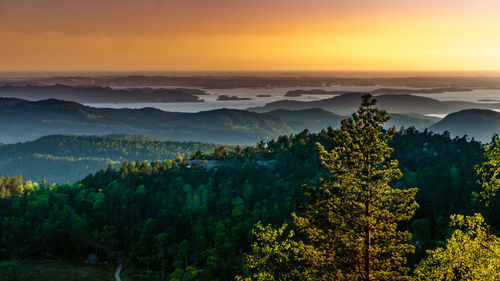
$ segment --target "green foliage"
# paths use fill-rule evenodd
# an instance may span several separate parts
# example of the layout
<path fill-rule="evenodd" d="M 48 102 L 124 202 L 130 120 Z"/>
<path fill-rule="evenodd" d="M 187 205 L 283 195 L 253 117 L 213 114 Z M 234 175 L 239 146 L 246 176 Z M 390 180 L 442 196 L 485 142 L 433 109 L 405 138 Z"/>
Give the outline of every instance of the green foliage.
<path fill-rule="evenodd" d="M 380 125 L 389 119 L 387 113 L 374 107 L 376 102 L 370 95 L 366 95 L 360 108 L 351 118 L 343 120 L 339 134 L 334 137 L 335 148 L 329 153 L 319 144 L 318 149 L 323 168 L 332 176 L 330 180 L 321 179 L 319 187 L 305 187 L 305 193 L 309 201 L 300 215 L 291 214 L 299 232 L 304 234 L 314 249 L 315 262 L 320 276 L 318 280 L 403 280 L 410 270 L 404 266 L 407 255 L 413 252 L 414 247 L 407 243 L 411 236 L 407 231 L 398 230 L 398 224 L 411 218 L 418 206 L 414 199 L 417 189 L 393 189 L 388 184 L 402 177 L 397 160 L 389 160 L 393 149 L 388 146 L 388 141 L 394 137 L 395 130 L 384 131 Z"/>
<path fill-rule="evenodd" d="M 299 281 L 312 279 L 314 269 L 308 261 L 310 258 L 305 256 L 310 252 L 314 250 L 311 247 L 294 240 L 295 235 L 293 231 L 286 231 L 287 225 L 285 224 L 276 229 L 270 225 L 265 226 L 258 222 L 252 231 L 256 240 L 252 245 L 252 253 L 246 256 L 246 266 L 244 276 L 237 276 L 236 280 L 244 280 L 275 281 L 295 280 Z"/>
<path fill-rule="evenodd" d="M 115 165 L 127 160 L 142 160 L 151 161 L 158 160 L 162 161 L 179 157 L 187 157 L 194 153 L 199 159 L 203 159 L 205 153 L 215 149 L 217 145 L 195 142 L 180 142 L 166 141 L 144 136 L 129 136 L 123 135 L 93 136 L 50 135 L 31 142 L 4 145 L 0 147 L 0 174 L 11 175 L 17 175 L 21 174 L 26 178 L 36 181 L 46 180 L 50 182 L 64 183 L 68 181 L 73 182 L 81 179 L 90 173 L 97 171 L 111 164 Z"/>
<path fill-rule="evenodd" d="M 462 138 L 450 139 L 448 135 L 435 135 L 428 132 L 418 132 L 412 129 L 408 129 L 396 135 L 391 144 L 394 149 L 393 157 L 399 160 L 399 167 L 404 175 L 402 179 L 393 185 L 398 188 L 403 188 L 407 186 L 418 186 L 419 190 L 415 198 L 420 207 L 416 212 L 408 227 L 412 235 L 412 242 L 416 247 L 416 255 L 410 258 L 410 263 L 416 263 L 425 256 L 425 250 L 435 248 L 442 245 L 448 234 L 448 223 L 450 215 L 458 213 L 471 214 L 475 212 L 479 206 L 473 199 L 472 192 L 479 192 L 481 187 L 477 182 L 477 176 L 474 167 L 482 161 L 482 147 L 480 143 Z M 499 216 L 492 212 L 487 216 L 490 221 Z M 491 226 L 499 227 L 500 220 Z M 499 206 L 498 202 L 494 201 L 491 205 Z"/>
<path fill-rule="evenodd" d="M 23 182 L 22 177 L 13 176 L 15 177 L 10 177 L 0 176 L 0 199 L 4 199 L 9 198 L 13 196 L 20 196 L 34 191 L 38 188 L 38 184 L 30 181 Z"/>
<path fill-rule="evenodd" d="M 485 145 L 484 150 L 484 162 L 477 166 L 476 170 L 480 177 L 479 183 L 481 184 L 482 188 L 481 192 L 475 194 L 476 197 L 485 202 L 486 206 L 490 205 L 492 199 L 500 188 L 500 140 L 497 134 L 492 138 L 491 144 Z"/>
<path fill-rule="evenodd" d="M 479 213 L 472 216 L 457 215 L 451 216 L 451 226 L 457 228 L 450 238 L 447 241 L 446 247 L 428 251 L 429 256 L 419 264 L 415 270 L 415 274 L 416 280 L 441 280 L 445 281 L 460 280 L 476 280 L 493 281 L 497 280 L 500 275 L 500 239 L 491 233 L 483 218 Z"/>
<path fill-rule="evenodd" d="M 185 270 L 177 268 L 170 276 L 170 281 L 189 281 L 198 280 L 195 278 L 199 275 L 197 274 L 199 273 L 197 269 L 191 266 L 188 266 Z"/>
<path fill-rule="evenodd" d="M 214 150 L 213 155 L 214 159 L 219 160 L 224 159 L 228 154 L 228 149 L 222 146 L 217 146 Z"/>
<path fill-rule="evenodd" d="M 295 198 L 300 189 L 298 183 L 287 184 L 282 180 L 278 180 L 271 166 L 247 164 L 228 160 L 213 168 L 180 166 L 173 162 L 133 163 L 125 161 L 118 170 L 110 167 L 84 179 L 81 183 L 40 188 L 23 196 L 16 196 L 6 200 L 0 200 L 0 257 L 40 258 L 48 255 L 66 259 L 86 259 L 90 253 L 96 254 L 103 260 L 113 261 L 114 253 L 121 253 L 129 264 L 147 270 L 161 271 L 166 278 L 175 271 L 192 272 L 194 267 L 198 273 L 196 280 L 212 280 L 216 277 L 225 280 L 231 278 L 241 261 L 242 253 L 249 248 L 251 226 L 264 216 L 267 222 L 280 223 L 282 218 L 292 210 L 291 198 Z M 288 194 L 286 200 L 282 200 L 284 193 Z"/>
<path fill-rule="evenodd" d="M 24 258 L 35 259 L 55 258 L 83 261 L 91 254 L 97 254 L 101 261 L 113 262 L 116 252 L 125 258 L 124 274 L 129 270 L 145 281 L 163 276 L 166 280 L 175 272 L 197 271 L 196 280 L 230 280 L 241 266 L 244 256 L 252 247 L 252 226 L 256 223 L 279 225 L 287 221 L 291 212 L 296 211 L 295 202 L 306 203 L 301 187 L 302 183 L 312 186 L 319 186 L 319 177 L 327 178 L 328 174 L 322 167 L 314 144 L 319 142 L 328 152 L 336 147 L 333 141 L 338 133 L 334 130 L 325 130 L 316 134 L 306 131 L 249 147 L 238 147 L 226 150 L 223 159 L 217 160 L 209 153 L 202 155 L 200 161 L 186 161 L 186 154 L 180 163 L 172 160 L 161 162 L 123 161 L 122 165 L 111 165 L 77 183 L 55 185 L 41 184 L 32 191 L 9 195 L 7 199 L 0 199 L 0 259 Z M 392 156 L 399 160 L 399 166 L 404 175 L 402 179 L 390 184 L 398 189 L 419 185 L 416 199 L 420 206 L 410 223 L 399 225 L 398 230 L 412 232 L 417 255 L 409 261 L 413 266 L 427 250 L 439 247 L 448 235 L 448 217 L 454 213 L 472 213 L 476 205 L 470 195 L 472 191 L 480 192 L 474 168 L 482 159 L 481 145 L 474 141 L 408 129 L 395 135 L 389 143 L 395 149 Z M 493 230 L 500 228 L 497 209 L 500 204 L 495 196 L 491 202 L 491 213 L 485 215 Z M 61 165 L 58 172 L 70 167 Z M 305 238 L 298 235 L 292 238 Z"/>

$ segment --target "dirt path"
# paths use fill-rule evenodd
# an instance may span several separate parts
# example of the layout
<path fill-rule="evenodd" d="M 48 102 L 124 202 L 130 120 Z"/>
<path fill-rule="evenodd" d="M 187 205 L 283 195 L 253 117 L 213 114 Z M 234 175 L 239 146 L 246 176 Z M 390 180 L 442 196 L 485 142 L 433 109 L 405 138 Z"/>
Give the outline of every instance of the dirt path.
<path fill-rule="evenodd" d="M 120 274 L 120 273 L 122 269 L 122 263 L 120 263 L 117 268 L 115 272 L 115 276 L 114 274 L 116 281 L 121 281 Z"/>

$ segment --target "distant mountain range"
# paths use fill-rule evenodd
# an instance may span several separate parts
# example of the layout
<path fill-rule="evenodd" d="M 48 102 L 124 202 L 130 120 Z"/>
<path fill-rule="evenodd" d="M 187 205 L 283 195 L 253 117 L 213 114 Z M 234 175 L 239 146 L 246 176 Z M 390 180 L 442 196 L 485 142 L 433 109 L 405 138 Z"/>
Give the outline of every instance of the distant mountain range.
<path fill-rule="evenodd" d="M 145 136 L 135 135 L 78 136 L 72 135 L 49 135 L 28 142 L 0 145 L 0 175 L 17 175 L 21 174 L 26 178 L 38 181 L 46 179 L 50 182 L 57 182 L 61 183 L 67 180 L 74 181 L 82 178 L 88 174 L 112 164 L 117 165 L 125 160 L 162 160 L 172 159 L 179 155 L 186 157 L 197 151 L 212 152 L 216 145 L 207 143 L 195 142 L 183 142 L 167 141 Z M 500 113 L 488 110 L 463 110 L 449 115 L 436 123 L 439 118 L 416 115 L 391 114 L 391 119 L 385 127 L 408 127 L 413 126 L 419 129 L 427 128 L 436 133 L 450 132 L 451 137 L 467 135 L 483 142 L 489 142 L 494 133 L 500 133 Z M 312 131 L 317 131 L 330 126 L 336 128 L 344 117 L 322 109 L 307 109 L 298 111 L 288 110 L 277 110 L 264 114 L 252 113 L 246 116 L 244 111 L 229 111 L 203 112 L 195 115 L 191 122 L 195 123 L 202 119 L 210 118 L 215 126 L 226 132 L 238 136 L 238 129 L 230 128 L 219 121 L 213 115 L 223 119 L 239 119 L 245 115 L 247 119 L 262 118 L 272 118 L 269 120 L 281 120 L 280 126 L 296 132 L 301 131 L 306 128 Z M 88 132 L 81 125 L 83 121 L 72 132 L 80 134 Z M 229 137 L 222 134 L 217 139 L 220 143 Z M 8 126 L 4 131 L 4 135 L 11 135 L 12 131 Z M 191 127 L 182 125 L 183 127 L 196 133 L 196 128 Z M 144 118 L 149 118 L 147 110 L 142 113 Z M 49 128 L 39 134 L 52 133 Z M 261 134 L 261 130 L 255 128 L 251 131 Z M 261 140 L 258 136 L 252 140 Z M 91 124 L 87 129 L 95 127 Z M 23 127 L 27 124 L 17 124 Z M 280 134 L 276 132 L 274 138 Z M 158 116 L 157 111 L 153 116 Z"/>
<path fill-rule="evenodd" d="M 108 87 L 92 86 L 74 86 L 58 85 L 48 86 L 35 86 L 31 85 L 23 86 L 14 86 L 8 84 L 0 87 L 0 97 L 8 97 L 34 100 L 51 99 L 51 98 L 74 101 L 82 103 L 114 103 L 119 100 L 120 103 L 159 102 L 165 103 L 180 102 L 202 102 L 205 101 L 198 96 L 209 95 L 207 92 L 197 89 L 175 88 L 164 88 L 160 89 L 148 88 L 131 88 L 117 89 Z"/>
<path fill-rule="evenodd" d="M 473 90 L 469 88 L 449 87 L 442 87 L 438 88 L 426 88 L 422 89 L 402 88 L 379 88 L 368 92 L 375 95 L 378 94 L 413 94 L 417 93 L 424 94 L 433 94 L 449 92 L 467 92 Z M 289 91 L 283 96 L 288 97 L 297 97 L 305 95 L 340 95 L 350 93 L 353 91 L 329 91 L 321 89 L 316 89 L 308 90 L 298 89 L 296 90 Z"/>
<path fill-rule="evenodd" d="M 319 108 L 311 108 L 313 109 L 295 110 L 279 109 L 265 113 L 265 114 L 280 118 L 284 121 L 295 131 L 299 131 L 306 129 L 315 132 L 328 127 L 336 128 L 340 126 L 341 120 L 346 118 L 346 116 L 338 115 L 329 111 Z M 424 116 L 417 114 L 391 114 L 391 120 L 385 124 L 385 127 L 394 127 L 399 128 L 403 127 L 407 128 L 412 126 L 420 130 L 428 127 L 440 120 L 440 118 Z"/>
<path fill-rule="evenodd" d="M 324 128 L 331 127 L 336 127 L 340 126 L 340 121 L 346 117 L 344 117 L 320 108 L 311 108 L 313 109 L 295 110 L 279 109 L 265 113 L 267 114 L 281 119 L 287 123 L 294 131 L 300 131 L 306 129 L 313 131 L 318 131 Z"/>
<path fill-rule="evenodd" d="M 224 95 L 219 95 L 217 99 L 217 101 L 235 101 L 248 100 L 252 100 L 251 98 L 245 97 L 232 96 Z"/>
<path fill-rule="evenodd" d="M 441 101 L 427 97 L 423 97 L 406 94 L 387 94 L 375 96 L 378 101 L 377 106 L 383 108 L 392 113 L 402 113 L 404 114 L 409 112 L 423 115 L 428 114 L 446 114 L 465 109 L 500 109 L 500 103 L 479 103 L 460 101 Z M 319 108 L 334 112 L 341 115 L 345 115 L 353 112 L 358 108 L 360 99 L 363 93 L 347 93 L 330 98 L 314 101 L 283 100 L 269 103 L 262 107 L 249 108 L 248 110 L 258 112 L 267 112 L 279 109 L 300 110 L 304 109 Z"/>
<path fill-rule="evenodd" d="M 469 109 L 471 110 L 463 110 L 458 112 L 452 113 L 448 115 L 440 121 L 430 127 L 430 131 L 441 133 L 445 131 L 448 131 L 452 137 L 467 135 L 483 142 L 488 142 L 494 134 L 500 134 L 500 113 L 495 111 L 489 110 Z"/>
<path fill-rule="evenodd" d="M 265 112 L 255 112 L 243 110 L 223 109 L 190 113 L 168 112 L 153 108 L 127 109 L 95 108 L 72 102 L 50 99 L 37 102 L 11 98 L 0 98 L 0 124 L 2 131 L 0 142 L 11 143 L 33 140 L 46 135 L 57 134 L 89 135 L 138 134 L 174 141 L 195 141 L 226 144 L 252 144 L 261 140 L 267 140 L 285 134 L 290 134 L 307 128 L 311 131 L 317 131 L 329 127 L 336 128 L 340 126 L 340 121 L 347 116 L 345 106 L 342 110 L 343 114 L 326 110 L 322 108 L 309 108 L 296 110 L 284 109 L 277 109 Z M 427 128 L 437 132 L 448 130 L 455 135 L 467 134 L 481 141 L 488 141 L 494 133 L 498 133 L 499 113 L 488 110 L 466 110 L 451 114 L 440 122 L 440 118 L 425 116 L 419 113 L 391 113 L 392 118 L 385 126 L 406 127 L 415 127 L 420 130 Z M 386 106 L 381 103 L 380 108 L 404 108 L 404 106 L 397 107 L 396 99 L 391 103 L 382 98 Z M 352 95 L 340 96 L 340 104 L 352 106 L 354 111 L 354 104 L 350 105 Z M 410 105 L 408 99 L 413 100 L 413 96 L 402 95 L 403 105 Z M 420 108 L 416 99 L 414 110 Z M 435 100 L 430 99 L 434 105 L 436 105 Z M 430 100 L 423 97 L 424 101 Z"/>
<path fill-rule="evenodd" d="M 50 134 L 102 135 L 115 134 L 142 134 L 166 140 L 187 141 L 199 141 L 217 143 L 242 144 L 248 144 L 271 138 L 281 134 L 288 134 L 294 132 L 285 122 L 278 118 L 268 115 L 241 110 L 222 109 L 195 113 L 187 113 L 167 112 L 152 108 L 128 109 L 94 108 L 77 103 L 52 99 L 35 102 L 10 98 L 0 98 L 0 126 L 2 130 L 0 137 L 0 142 L 9 143 L 32 140 Z"/>

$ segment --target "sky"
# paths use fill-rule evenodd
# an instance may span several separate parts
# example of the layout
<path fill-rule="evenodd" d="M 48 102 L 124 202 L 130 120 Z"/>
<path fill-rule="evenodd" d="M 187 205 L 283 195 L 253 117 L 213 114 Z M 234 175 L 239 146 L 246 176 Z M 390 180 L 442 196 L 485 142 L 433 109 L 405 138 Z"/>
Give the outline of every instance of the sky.
<path fill-rule="evenodd" d="M 500 71 L 500 0 L 494 0 L 212 0 L 0 0 L 0 71 L 241 71 L 269 70 L 322 71 L 436 71 Z"/>

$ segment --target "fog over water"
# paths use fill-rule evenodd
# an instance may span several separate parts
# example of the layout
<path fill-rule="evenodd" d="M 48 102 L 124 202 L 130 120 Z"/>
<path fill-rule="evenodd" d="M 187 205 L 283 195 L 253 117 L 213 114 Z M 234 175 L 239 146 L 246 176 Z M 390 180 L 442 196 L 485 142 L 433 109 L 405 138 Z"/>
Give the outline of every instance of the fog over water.
<path fill-rule="evenodd" d="M 366 92 L 380 88 L 387 88 L 387 86 L 334 86 L 330 87 L 309 87 L 291 88 L 248 88 L 226 89 L 214 89 L 206 90 L 210 95 L 199 96 L 206 102 L 178 103 L 87 103 L 86 105 L 96 107 L 119 108 L 138 108 L 151 107 L 167 111 L 182 112 L 197 112 L 224 108 L 237 109 L 245 109 L 251 107 L 259 107 L 271 102 L 288 99 L 289 100 L 310 101 L 329 98 L 336 95 L 305 95 L 297 97 L 286 97 L 284 96 L 288 91 L 300 89 L 307 90 L 316 89 L 320 89 L 328 91 L 343 91 Z M 448 101 L 455 100 L 473 102 L 500 102 L 500 90 L 490 90 L 478 89 L 478 90 L 459 92 L 452 92 L 428 94 L 412 94 L 435 99 L 442 101 Z M 249 98 L 252 100 L 222 101 L 217 101 L 218 95 L 236 96 L 240 98 Z M 258 97 L 258 95 L 269 95 L 269 97 Z M 396 88 L 402 88 L 415 89 L 407 87 L 398 87 Z M 156 87 L 160 89 L 166 87 Z"/>

